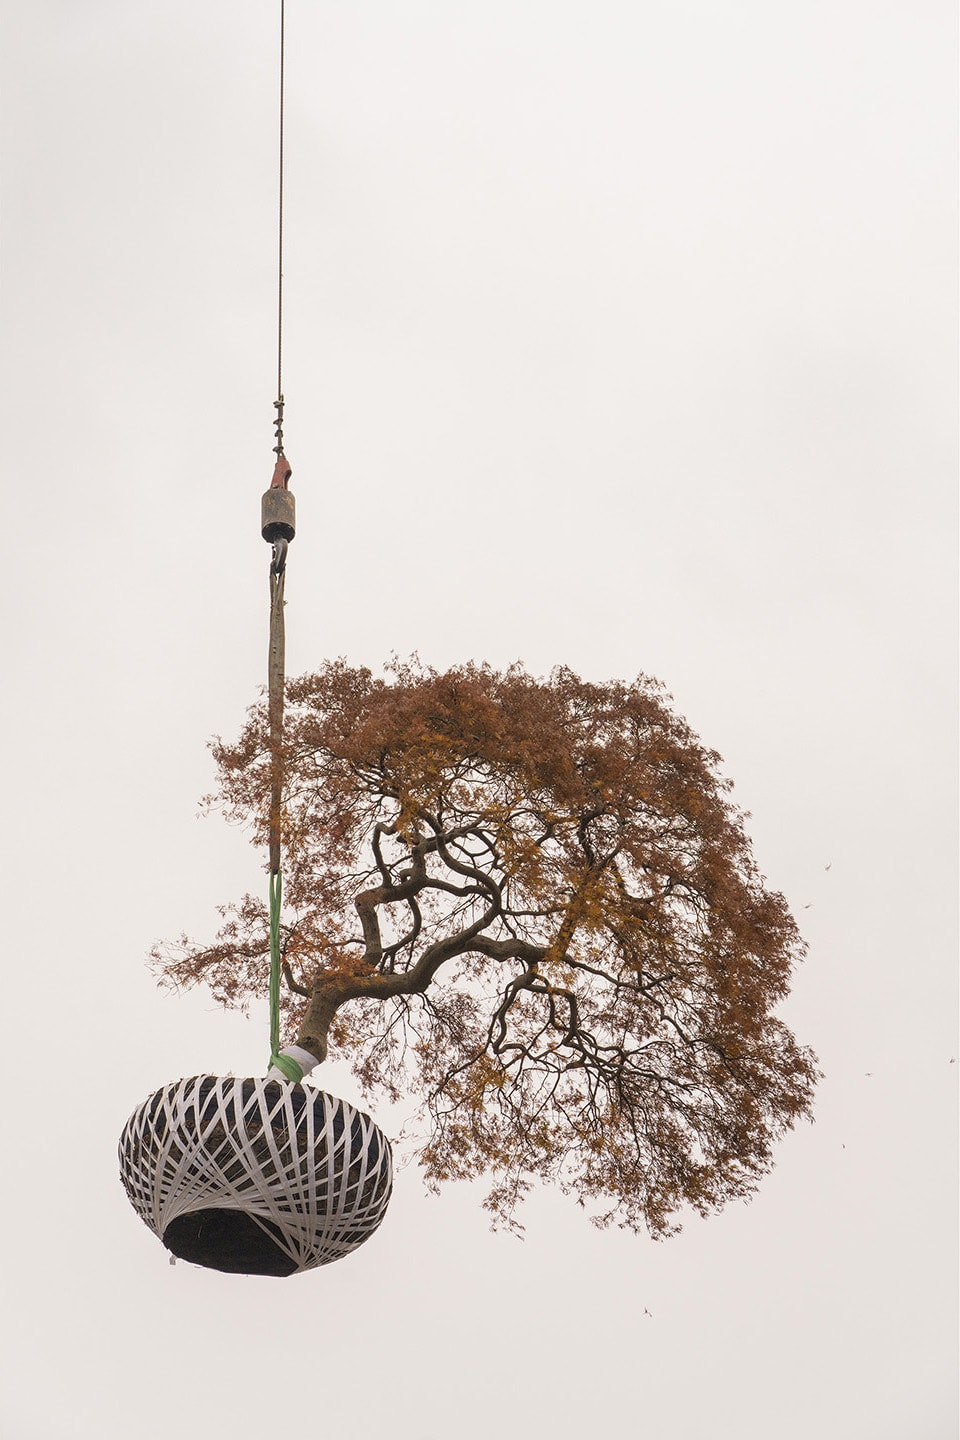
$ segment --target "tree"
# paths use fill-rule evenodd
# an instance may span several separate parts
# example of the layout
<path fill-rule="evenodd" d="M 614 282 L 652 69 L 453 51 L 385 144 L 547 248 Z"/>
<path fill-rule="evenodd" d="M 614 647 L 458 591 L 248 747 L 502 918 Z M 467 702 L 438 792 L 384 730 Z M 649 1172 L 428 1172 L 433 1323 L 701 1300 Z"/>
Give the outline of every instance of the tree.
<path fill-rule="evenodd" d="M 418 1089 L 431 1130 L 420 1155 L 429 1183 L 489 1173 L 495 1182 L 486 1207 L 512 1225 L 515 1206 L 535 1178 L 554 1181 L 589 1207 L 595 1220 L 666 1235 L 684 1205 L 704 1215 L 752 1191 L 771 1166 L 773 1142 L 809 1112 L 818 1069 L 775 1013 L 804 948 L 782 896 L 765 888 L 715 753 L 705 750 L 654 681 L 590 685 L 563 668 L 540 682 L 516 666 L 502 674 L 472 663 L 440 674 L 413 661 L 379 678 L 338 661 L 288 684 L 284 747 L 285 921 L 281 929 L 286 1031 L 322 1062 L 331 1046 L 350 1060 L 367 1093 Z M 264 903 L 249 895 L 220 911 L 225 922 L 213 945 L 160 947 L 153 953 L 162 979 L 176 987 L 205 981 L 221 1004 L 238 1008 L 265 991 L 269 921 Z M 266 844 L 270 765 L 266 706 L 253 708 L 237 744 L 215 743 L 220 790 L 208 800 Z"/>

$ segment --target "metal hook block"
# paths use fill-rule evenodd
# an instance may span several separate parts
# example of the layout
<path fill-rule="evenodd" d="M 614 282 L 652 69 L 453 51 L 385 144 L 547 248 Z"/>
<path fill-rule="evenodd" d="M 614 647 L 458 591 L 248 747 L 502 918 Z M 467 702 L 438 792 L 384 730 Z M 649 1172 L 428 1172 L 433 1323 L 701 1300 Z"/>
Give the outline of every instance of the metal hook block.
<path fill-rule="evenodd" d="M 294 538 L 296 529 L 296 515 L 295 498 L 289 490 L 272 486 L 263 494 L 261 504 L 261 526 L 263 538 L 271 544 L 281 539 L 288 542 Z"/>

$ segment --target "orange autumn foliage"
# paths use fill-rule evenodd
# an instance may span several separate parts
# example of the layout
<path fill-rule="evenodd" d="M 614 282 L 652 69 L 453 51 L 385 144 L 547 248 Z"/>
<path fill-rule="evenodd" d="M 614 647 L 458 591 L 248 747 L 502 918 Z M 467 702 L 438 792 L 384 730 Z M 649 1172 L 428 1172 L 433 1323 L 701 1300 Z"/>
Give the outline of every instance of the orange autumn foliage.
<path fill-rule="evenodd" d="M 772 1163 L 773 1142 L 809 1111 L 817 1072 L 814 1058 L 775 1015 L 804 948 L 782 896 L 765 888 L 716 754 L 705 749 L 653 680 L 593 685 L 560 668 L 542 682 L 515 666 L 503 674 L 473 663 L 438 674 L 414 661 L 379 677 L 339 662 L 288 684 L 284 755 L 284 1017 L 288 1035 L 323 1059 L 331 1046 L 350 1061 L 367 1091 L 419 1094 L 430 1131 L 419 1157 L 431 1182 L 491 1175 L 489 1209 L 512 1225 L 515 1205 L 535 1179 L 553 1181 L 577 1196 L 597 1220 L 667 1235 L 684 1206 L 704 1215 L 751 1192 Z M 249 896 L 223 910 L 224 924 L 214 944 L 159 947 L 153 954 L 162 979 L 176 986 L 205 982 L 224 1006 L 241 1006 L 264 993 L 268 959 L 267 913 L 262 901 Z M 221 787 L 212 800 L 266 843 L 270 761 L 264 704 L 254 708 L 237 743 L 215 745 Z"/>

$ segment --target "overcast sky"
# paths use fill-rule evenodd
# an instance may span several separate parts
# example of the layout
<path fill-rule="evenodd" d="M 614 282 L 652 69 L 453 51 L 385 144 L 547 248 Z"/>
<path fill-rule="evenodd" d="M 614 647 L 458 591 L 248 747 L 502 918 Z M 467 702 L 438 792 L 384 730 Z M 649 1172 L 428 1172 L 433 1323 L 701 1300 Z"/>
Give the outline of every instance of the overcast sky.
<path fill-rule="evenodd" d="M 288 664 L 297 674 L 336 654 L 370 665 L 417 650 L 427 662 L 565 663 L 592 680 L 655 674 L 734 779 L 763 873 L 788 896 L 810 948 L 784 1016 L 823 1064 L 816 1122 L 787 1138 L 759 1195 L 663 1244 L 591 1228 L 574 1203 L 544 1192 L 526 1208 L 527 1241 L 489 1234 L 479 1186 L 427 1198 L 414 1165 L 401 1171 L 382 1231 L 351 1259 L 282 1283 L 175 1266 L 128 1206 L 116 1174 L 115 1143 L 128 1113 L 157 1085 L 196 1071 L 263 1073 L 267 1051 L 265 1006 L 246 1019 L 156 989 L 143 960 L 155 939 L 214 931 L 217 903 L 263 885 L 262 857 L 196 803 L 213 780 L 208 738 L 235 734 L 265 675 L 268 552 L 259 536 L 259 495 L 270 479 L 274 388 L 278 5 L 264 0 L 33 0 L 2 6 L 2 446 L 5 487 L 5 952 L 4 1295 L 0 1432 L 11 1440 L 257 1440 L 270 1431 L 421 1440 L 622 1435 L 677 1440 L 956 1440 L 956 1268 L 956 14 L 947 0 L 485 0 L 288 0 L 286 432 L 300 519 L 287 581 Z M 326 1066 L 328 1088 L 355 1099 L 351 1076 Z"/>

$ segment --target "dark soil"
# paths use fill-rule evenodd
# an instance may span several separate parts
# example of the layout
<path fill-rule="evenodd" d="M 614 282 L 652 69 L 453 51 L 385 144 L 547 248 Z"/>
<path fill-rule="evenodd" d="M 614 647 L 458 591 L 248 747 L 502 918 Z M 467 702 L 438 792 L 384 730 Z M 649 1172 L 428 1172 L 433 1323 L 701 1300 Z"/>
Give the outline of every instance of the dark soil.
<path fill-rule="evenodd" d="M 296 1271 L 297 1263 L 275 1241 L 270 1232 L 275 1228 L 265 1221 L 257 1222 L 248 1213 L 233 1209 L 209 1208 L 182 1215 L 172 1222 L 164 1232 L 163 1243 L 175 1256 L 191 1263 L 229 1273 L 287 1276 Z"/>

